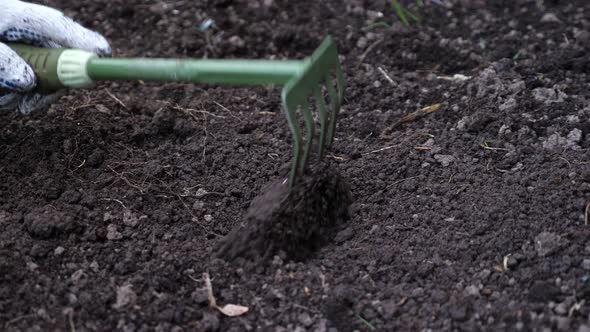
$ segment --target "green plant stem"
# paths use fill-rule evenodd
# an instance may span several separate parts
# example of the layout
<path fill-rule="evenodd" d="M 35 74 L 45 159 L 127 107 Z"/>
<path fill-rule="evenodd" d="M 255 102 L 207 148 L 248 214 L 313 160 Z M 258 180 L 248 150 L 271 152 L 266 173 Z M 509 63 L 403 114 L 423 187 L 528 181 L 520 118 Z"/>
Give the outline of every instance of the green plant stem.
<path fill-rule="evenodd" d="M 393 6 L 396 13 L 404 25 L 404 26 L 408 27 L 411 25 L 410 24 L 405 14 L 405 10 L 403 6 L 397 1 L 399 0 L 391 0 L 392 6 Z"/>
<path fill-rule="evenodd" d="M 421 17 L 417 14 L 404 7 L 398 0 L 391 0 L 391 3 L 397 15 L 404 25 L 405 27 L 409 27 L 411 25 L 412 21 L 416 23 L 421 23 Z M 415 4 L 418 10 L 423 6 L 423 2 L 420 0 L 416 0 Z"/>

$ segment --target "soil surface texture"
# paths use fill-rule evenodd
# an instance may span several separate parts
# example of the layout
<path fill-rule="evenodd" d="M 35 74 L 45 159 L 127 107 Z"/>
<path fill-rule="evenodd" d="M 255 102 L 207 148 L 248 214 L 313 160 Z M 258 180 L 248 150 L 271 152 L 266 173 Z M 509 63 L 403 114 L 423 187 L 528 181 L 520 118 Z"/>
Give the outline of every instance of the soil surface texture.
<path fill-rule="evenodd" d="M 280 88 L 142 83 L 103 83 L 93 90 L 69 91 L 46 112 L 25 116 L 8 112 L 0 114 L 0 331 L 311 331 L 318 332 L 359 331 L 590 330 L 590 253 L 588 217 L 590 190 L 590 2 L 547 0 L 447 1 L 445 6 L 430 5 L 421 12 L 422 24 L 406 28 L 399 22 L 389 1 L 338 0 L 315 1 L 259 0 L 153 1 L 138 0 L 43 0 L 84 24 L 107 35 L 117 56 L 296 59 L 310 55 L 328 33 L 337 42 L 347 82 L 346 97 L 324 173 L 307 177 L 309 189 L 302 216 L 295 206 L 279 205 L 275 224 L 257 224 L 249 207 L 264 199 L 277 199 L 268 184 L 283 179 L 283 166 L 290 161 L 292 144 L 286 120 L 280 112 Z M 234 304 L 249 307 L 248 313 L 230 318 L 208 304 L 208 290 L 202 276 L 208 272 L 218 305 Z M 296 228 L 316 218 L 331 225 L 291 238 L 280 229 Z M 248 253 L 257 263 L 242 264 L 233 253 Z M 209 18 L 215 23 L 203 32 L 198 28 Z M 353 197 L 349 211 L 342 207 Z M 256 237 L 256 226 L 265 236 Z"/>

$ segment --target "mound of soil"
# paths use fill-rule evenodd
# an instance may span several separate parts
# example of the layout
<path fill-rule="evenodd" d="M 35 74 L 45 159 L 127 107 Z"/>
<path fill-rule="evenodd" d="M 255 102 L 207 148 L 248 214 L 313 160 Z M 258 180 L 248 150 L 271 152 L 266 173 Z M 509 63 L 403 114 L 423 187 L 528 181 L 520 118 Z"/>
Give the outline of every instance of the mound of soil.
<path fill-rule="evenodd" d="M 241 223 L 222 240 L 215 255 L 228 261 L 232 261 L 238 258 L 244 258 L 256 264 L 263 264 L 279 253 L 283 259 L 303 261 L 319 248 L 331 241 L 340 227 L 344 226 L 349 217 L 349 207 L 351 203 L 351 196 L 348 186 L 342 177 L 325 163 L 313 165 L 305 176 L 298 179 L 291 191 L 285 177 L 276 180 L 267 186 L 260 195 L 254 198 Z"/>
<path fill-rule="evenodd" d="M 328 160 L 347 183 L 354 198 L 349 221 L 320 245 L 299 230 L 328 221 L 294 218 L 312 212 L 289 205 L 247 215 L 251 203 L 269 182 L 282 176 L 281 166 L 291 160 L 291 136 L 280 110 L 280 90 L 276 87 L 244 87 L 132 82 L 103 84 L 90 91 L 69 91 L 46 112 L 28 116 L 0 113 L 0 330 L 5 331 L 403 331 L 543 330 L 586 331 L 590 328 L 590 230 L 587 225 L 590 196 L 590 69 L 590 2 L 583 0 L 561 1 L 502 0 L 488 1 L 449 0 L 445 6 L 429 5 L 422 11 L 423 23 L 406 29 L 397 19 L 389 1 L 334 0 L 318 1 L 263 0 L 150 1 L 132 0 L 43 0 L 106 35 L 118 56 L 299 59 L 312 53 L 328 33 L 337 42 L 347 82 L 346 97 Z M 245 237 L 258 241 L 250 255 L 272 255 L 262 264 L 241 265 L 214 257 L 223 238 L 245 221 L 256 226 L 243 229 Z M 200 277 L 208 271 L 218 303 L 249 306 L 249 313 L 232 319 L 208 307 L 206 286 Z M 339 213 L 334 199 L 312 192 L 309 209 Z M 337 176 L 317 181 L 318 191 L 344 197 Z M 411 121 L 400 122 L 406 115 L 437 105 Z M 248 243 L 228 243 L 230 258 Z M 198 28 L 209 18 L 216 23 L 204 32 Z M 295 242 L 281 230 L 295 226 Z M 273 212 L 281 221 L 264 228 Z M 303 242 L 305 260 L 298 260 L 298 247 Z M 264 230 L 279 232 L 260 238 L 255 233 Z"/>

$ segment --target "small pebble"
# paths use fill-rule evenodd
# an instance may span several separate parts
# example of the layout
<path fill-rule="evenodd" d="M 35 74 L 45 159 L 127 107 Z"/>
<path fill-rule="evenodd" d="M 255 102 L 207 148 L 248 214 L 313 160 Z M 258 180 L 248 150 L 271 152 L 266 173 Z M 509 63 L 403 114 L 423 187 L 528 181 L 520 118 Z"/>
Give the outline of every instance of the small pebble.
<path fill-rule="evenodd" d="M 474 285 L 470 285 L 465 288 L 464 293 L 469 296 L 479 296 L 480 294 L 479 289 L 478 287 Z"/>
<path fill-rule="evenodd" d="M 95 260 L 91 262 L 90 266 L 89 266 L 92 271 L 96 273 L 99 271 L 99 265 L 96 260 Z"/>
<path fill-rule="evenodd" d="M 545 23 L 559 23 L 562 21 L 553 13 L 547 13 L 543 15 L 540 21 L 540 22 Z"/>
<path fill-rule="evenodd" d="M 119 231 L 118 233 L 117 226 L 114 224 L 109 224 L 107 227 L 107 239 L 110 240 L 114 241 L 116 240 L 120 240 L 123 236 Z"/>
<path fill-rule="evenodd" d="M 208 192 L 202 188 L 200 188 L 196 191 L 195 196 L 195 197 L 200 198 L 204 197 Z"/>
<path fill-rule="evenodd" d="M 54 253 L 55 256 L 59 256 L 64 253 L 65 250 L 66 249 L 60 246 L 59 246 L 55 248 Z"/>
<path fill-rule="evenodd" d="M 567 304 L 564 302 L 560 303 L 554 308 L 554 310 L 555 312 L 560 315 L 565 315 L 569 312 Z"/>
<path fill-rule="evenodd" d="M 436 154 L 435 156 L 434 154 L 434 159 L 438 162 L 444 167 L 447 167 L 453 162 L 454 158 L 452 155 L 448 155 Z"/>

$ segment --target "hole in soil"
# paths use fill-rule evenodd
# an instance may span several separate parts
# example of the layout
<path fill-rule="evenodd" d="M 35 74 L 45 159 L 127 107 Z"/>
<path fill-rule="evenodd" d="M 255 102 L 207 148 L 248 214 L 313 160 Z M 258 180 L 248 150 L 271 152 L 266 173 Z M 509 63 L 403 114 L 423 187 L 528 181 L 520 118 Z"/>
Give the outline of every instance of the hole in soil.
<path fill-rule="evenodd" d="M 281 252 L 285 254 L 287 259 L 301 261 L 309 258 L 312 253 L 329 242 L 349 218 L 349 207 L 352 201 L 349 187 L 342 176 L 332 169 L 328 163 L 321 163 L 310 167 L 305 176 L 299 178 L 297 183 L 289 195 L 288 190 L 288 183 L 282 178 L 272 182 L 252 202 L 241 223 L 222 239 L 216 249 L 216 256 L 227 261 L 245 260 L 256 263 L 263 263 Z"/>

